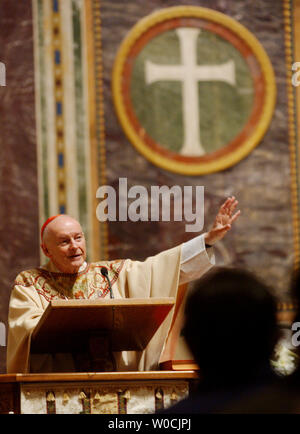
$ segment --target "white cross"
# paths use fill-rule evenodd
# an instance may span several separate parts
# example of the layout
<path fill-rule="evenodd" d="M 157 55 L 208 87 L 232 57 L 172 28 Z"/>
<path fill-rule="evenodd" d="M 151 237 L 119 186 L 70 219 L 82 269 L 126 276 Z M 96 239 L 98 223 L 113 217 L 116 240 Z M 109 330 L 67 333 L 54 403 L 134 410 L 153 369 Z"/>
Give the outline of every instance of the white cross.
<path fill-rule="evenodd" d="M 191 28 L 181 28 L 175 30 L 179 39 L 181 58 L 181 65 L 159 65 L 147 60 L 145 64 L 145 78 L 146 84 L 150 84 L 156 81 L 181 81 L 183 86 L 183 110 L 184 142 L 180 154 L 188 156 L 199 156 L 204 155 L 205 151 L 201 143 L 200 136 L 200 132 L 198 90 L 198 81 L 222 81 L 232 85 L 236 85 L 235 74 L 234 61 L 230 60 L 224 63 L 216 65 L 197 65 L 197 40 L 200 30 Z"/>

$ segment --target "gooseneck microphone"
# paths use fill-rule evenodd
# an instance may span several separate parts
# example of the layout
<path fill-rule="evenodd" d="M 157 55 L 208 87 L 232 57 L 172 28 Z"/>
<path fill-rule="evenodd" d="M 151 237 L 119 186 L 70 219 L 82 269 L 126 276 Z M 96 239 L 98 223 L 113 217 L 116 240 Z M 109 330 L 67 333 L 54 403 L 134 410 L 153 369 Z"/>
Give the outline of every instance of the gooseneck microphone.
<path fill-rule="evenodd" d="M 110 298 L 112 299 L 114 298 L 112 289 L 110 280 L 108 275 L 108 271 L 104 266 L 103 268 L 102 266 L 101 271 L 102 276 L 106 278 L 108 282 L 110 294 Z"/>

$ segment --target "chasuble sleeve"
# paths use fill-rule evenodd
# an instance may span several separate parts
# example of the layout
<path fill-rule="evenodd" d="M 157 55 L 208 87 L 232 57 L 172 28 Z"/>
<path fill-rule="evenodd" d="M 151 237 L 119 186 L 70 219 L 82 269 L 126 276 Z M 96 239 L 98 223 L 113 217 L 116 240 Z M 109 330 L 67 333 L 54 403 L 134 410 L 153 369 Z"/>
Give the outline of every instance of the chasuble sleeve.
<path fill-rule="evenodd" d="M 215 257 L 212 246 L 206 250 L 205 243 L 205 234 L 201 234 L 187 242 L 182 244 L 182 251 L 180 269 L 180 273 L 179 284 L 181 285 L 192 281 L 198 279 L 208 271 L 215 263 Z"/>
<path fill-rule="evenodd" d="M 33 331 L 44 311 L 44 308 L 36 291 L 33 286 L 16 284 L 13 289 L 11 294 L 9 306 L 8 323 L 7 363 L 7 373 L 23 373 L 28 372 L 30 343 L 32 331 Z M 17 280 L 22 280 L 19 275 Z"/>
<path fill-rule="evenodd" d="M 138 298 L 167 297 L 174 297 L 176 300 L 178 287 L 181 284 L 200 277 L 214 265 L 214 255 L 206 252 L 203 234 L 190 242 L 162 252 L 152 257 L 147 258 L 144 262 L 126 260 L 119 281 L 120 286 L 123 290 L 123 297 Z M 141 371 L 158 369 L 159 360 L 164 348 L 165 343 L 172 321 L 174 310 L 173 308 L 165 320 L 148 345 L 145 351 L 127 355 L 127 361 L 123 358 L 124 365 L 119 367 L 120 370 L 125 370 L 137 369 Z"/>
<path fill-rule="evenodd" d="M 118 287 L 122 297 L 131 298 L 153 298 L 172 297 L 176 298 L 179 278 L 181 253 L 181 245 L 174 248 L 163 252 L 142 261 L 125 260 L 123 268 L 118 280 Z M 146 350 L 137 352 L 123 352 L 122 357 L 117 360 L 118 370 L 135 370 L 144 371 L 153 370 L 158 368 L 158 362 L 171 321 L 173 312 L 171 311 L 165 320 L 147 346 Z"/>

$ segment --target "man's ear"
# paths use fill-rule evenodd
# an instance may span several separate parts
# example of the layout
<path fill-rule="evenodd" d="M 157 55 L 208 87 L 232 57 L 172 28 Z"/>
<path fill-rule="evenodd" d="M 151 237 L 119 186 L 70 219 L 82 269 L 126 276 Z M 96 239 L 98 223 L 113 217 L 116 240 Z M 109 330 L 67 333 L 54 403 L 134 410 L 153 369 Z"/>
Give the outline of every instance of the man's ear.
<path fill-rule="evenodd" d="M 41 246 L 43 253 L 48 257 L 50 257 L 50 254 L 45 244 L 43 243 L 42 242 Z"/>

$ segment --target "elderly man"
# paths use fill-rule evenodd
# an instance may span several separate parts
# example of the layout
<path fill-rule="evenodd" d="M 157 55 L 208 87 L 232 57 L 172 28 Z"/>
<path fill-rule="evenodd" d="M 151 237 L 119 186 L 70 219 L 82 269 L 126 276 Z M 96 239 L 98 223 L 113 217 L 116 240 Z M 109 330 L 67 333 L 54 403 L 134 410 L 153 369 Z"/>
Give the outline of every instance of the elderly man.
<path fill-rule="evenodd" d="M 125 260 L 104 261 L 87 264 L 85 239 L 79 222 L 67 215 L 60 215 L 52 217 L 46 221 L 41 230 L 42 248 L 49 261 L 44 266 L 22 272 L 17 276 L 10 300 L 7 357 L 7 373 L 26 372 L 54 372 L 75 371 L 74 357 L 69 353 L 30 355 L 31 334 L 50 301 L 54 299 L 93 299 L 106 298 L 110 296 L 108 280 L 101 272 L 102 267 L 106 268 L 115 298 L 176 297 L 178 285 L 194 280 L 204 274 L 214 263 L 214 257 L 209 248 L 217 241 L 223 238 L 241 212 L 234 212 L 238 202 L 234 197 L 230 197 L 221 206 L 210 231 L 199 236 L 186 243 L 148 258 L 144 262 Z M 117 370 L 149 370 L 157 368 L 172 317 L 170 315 L 143 352 L 124 352 L 115 354 Z"/>

